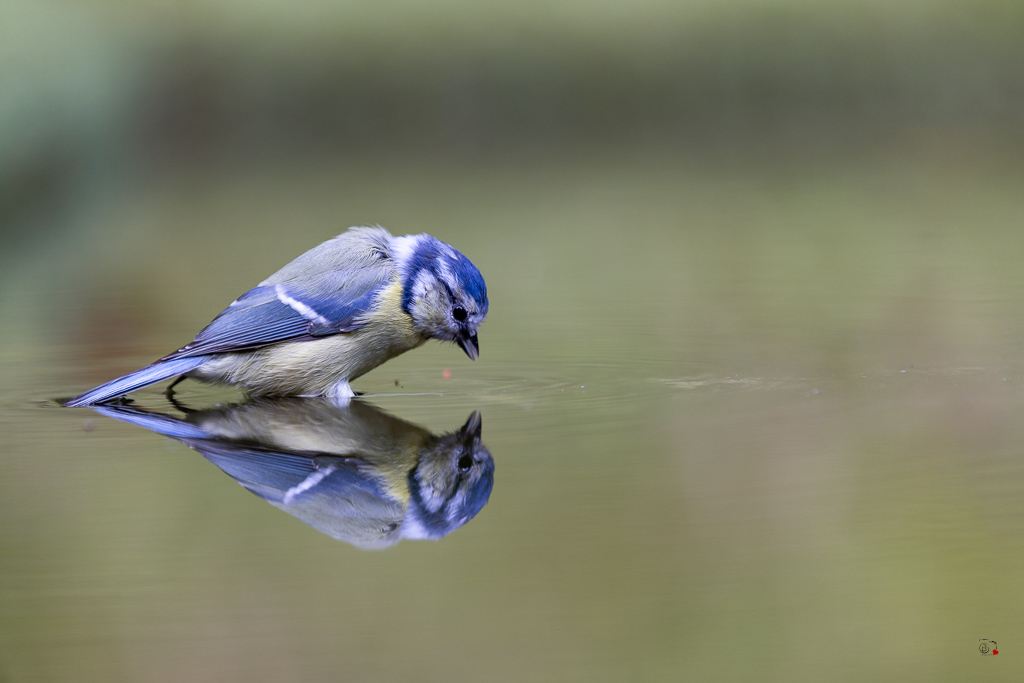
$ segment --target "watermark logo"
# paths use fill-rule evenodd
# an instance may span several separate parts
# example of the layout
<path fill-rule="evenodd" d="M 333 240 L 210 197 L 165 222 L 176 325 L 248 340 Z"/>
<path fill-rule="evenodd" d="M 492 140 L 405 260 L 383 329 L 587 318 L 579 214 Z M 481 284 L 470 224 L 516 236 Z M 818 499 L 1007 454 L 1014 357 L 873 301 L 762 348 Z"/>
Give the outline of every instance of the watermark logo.
<path fill-rule="evenodd" d="M 979 641 L 979 652 L 983 655 L 998 655 L 999 651 L 997 642 L 991 639 L 981 638 Z"/>

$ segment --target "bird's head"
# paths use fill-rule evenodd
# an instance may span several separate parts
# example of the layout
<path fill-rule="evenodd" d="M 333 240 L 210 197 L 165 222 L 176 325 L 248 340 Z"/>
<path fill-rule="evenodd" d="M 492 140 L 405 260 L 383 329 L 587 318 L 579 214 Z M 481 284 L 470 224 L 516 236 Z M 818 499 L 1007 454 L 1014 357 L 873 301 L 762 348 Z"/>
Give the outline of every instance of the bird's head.
<path fill-rule="evenodd" d="M 485 281 L 479 271 L 468 258 L 452 247 L 426 234 L 407 236 L 395 239 L 395 259 L 403 280 L 402 309 L 412 317 L 415 329 L 424 336 L 458 344 L 473 361 L 479 356 L 478 328 L 489 310 Z"/>
<path fill-rule="evenodd" d="M 429 438 L 419 453 L 417 466 L 408 474 L 409 494 L 409 505 L 402 527 L 402 536 L 408 538 L 433 539 L 440 538 L 468 522 L 486 505 L 493 487 L 494 469 L 493 457 L 481 440 L 482 423 L 480 413 L 475 410 L 459 431 Z"/>

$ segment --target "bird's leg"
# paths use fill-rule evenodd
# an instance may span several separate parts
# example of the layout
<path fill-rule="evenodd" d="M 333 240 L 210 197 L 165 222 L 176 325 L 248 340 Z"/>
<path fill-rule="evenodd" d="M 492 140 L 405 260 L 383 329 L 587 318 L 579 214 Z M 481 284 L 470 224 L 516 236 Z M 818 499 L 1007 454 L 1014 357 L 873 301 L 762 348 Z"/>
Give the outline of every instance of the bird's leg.
<path fill-rule="evenodd" d="M 187 377 L 185 375 L 181 375 L 174 380 L 165 390 L 165 397 L 173 407 L 183 413 L 188 414 L 194 412 L 194 409 L 189 408 L 180 403 L 175 397 L 175 393 L 172 388 Z"/>
<path fill-rule="evenodd" d="M 187 415 L 191 413 L 197 412 L 196 410 L 188 407 L 181 403 L 176 399 L 173 394 L 167 396 L 168 402 L 176 409 L 182 413 Z"/>
<path fill-rule="evenodd" d="M 165 390 L 165 397 L 169 400 L 173 400 L 174 393 L 173 388 L 182 381 L 187 377 L 184 375 L 179 375 Z"/>

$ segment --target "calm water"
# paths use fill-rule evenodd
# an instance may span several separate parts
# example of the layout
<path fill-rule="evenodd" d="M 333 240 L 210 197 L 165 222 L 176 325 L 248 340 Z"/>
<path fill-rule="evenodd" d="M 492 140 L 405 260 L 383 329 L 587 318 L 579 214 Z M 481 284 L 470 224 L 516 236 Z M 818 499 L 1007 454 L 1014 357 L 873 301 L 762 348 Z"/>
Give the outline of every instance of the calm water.
<path fill-rule="evenodd" d="M 172 179 L 91 203 L 4 258 L 0 470 L 0 678 L 7 680 L 747 680 L 1007 680 L 1019 673 L 1024 643 L 1024 291 L 1021 169 L 989 158 L 867 158 L 831 163 L 733 168 L 616 159 L 508 169 L 370 165 Z M 272 435 L 243 434 L 227 465 L 197 445 L 200 433 L 174 439 L 88 409 L 61 409 L 51 403 L 151 361 L 187 341 L 227 303 L 297 254 L 351 224 L 379 222 L 397 233 L 428 231 L 470 255 L 488 280 L 492 313 L 480 332 L 482 360 L 471 364 L 457 348 L 433 344 L 394 360 L 355 383 L 369 406 L 341 416 L 292 409 L 255 419 Z M 325 457 L 344 505 L 419 461 L 408 453 L 392 462 L 373 438 L 420 447 L 460 432 L 468 422 L 480 431 L 475 448 L 493 457 L 493 489 L 477 516 L 439 541 L 403 540 L 382 551 L 361 551 L 274 507 L 310 475 L 309 452 Z M 137 393 L 136 407 L 215 432 L 239 394 L 190 382 L 178 386 L 181 403 L 214 412 L 183 415 L 156 388 Z M 253 450 L 269 458 L 306 453 L 305 471 L 284 482 L 274 469 L 256 496 L 216 467 L 251 467 Z M 378 459 L 370 473 L 344 470 L 345 449 Z M 401 516 L 403 493 L 391 491 L 373 503 Z M 999 641 L 999 656 L 980 656 L 979 637 Z"/>

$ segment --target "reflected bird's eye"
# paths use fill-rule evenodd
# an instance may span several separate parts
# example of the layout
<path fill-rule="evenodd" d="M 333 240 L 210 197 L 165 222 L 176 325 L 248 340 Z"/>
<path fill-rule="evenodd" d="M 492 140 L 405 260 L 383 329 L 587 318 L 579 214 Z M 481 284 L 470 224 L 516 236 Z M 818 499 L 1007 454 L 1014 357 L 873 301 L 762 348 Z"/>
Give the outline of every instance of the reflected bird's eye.
<path fill-rule="evenodd" d="M 472 457 L 468 455 L 461 457 L 458 462 L 458 468 L 463 472 L 467 471 L 471 468 L 474 463 Z"/>
<path fill-rule="evenodd" d="M 465 309 L 461 307 L 457 307 L 453 309 L 453 317 L 458 321 L 464 321 L 467 317 L 467 313 Z"/>

